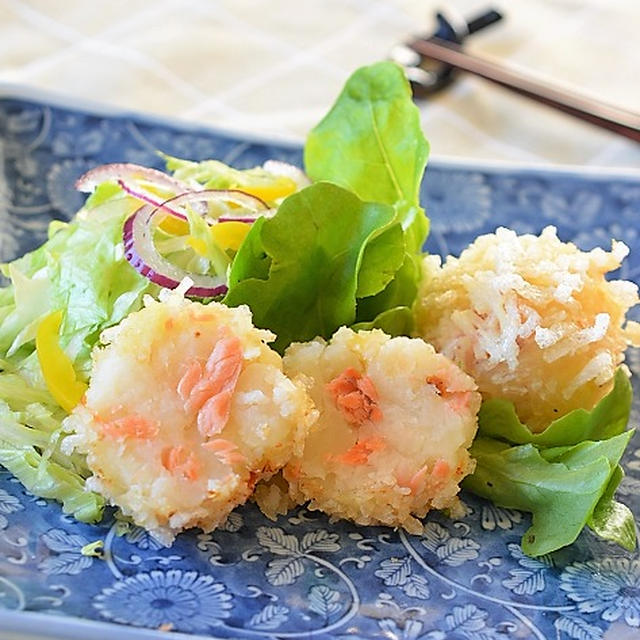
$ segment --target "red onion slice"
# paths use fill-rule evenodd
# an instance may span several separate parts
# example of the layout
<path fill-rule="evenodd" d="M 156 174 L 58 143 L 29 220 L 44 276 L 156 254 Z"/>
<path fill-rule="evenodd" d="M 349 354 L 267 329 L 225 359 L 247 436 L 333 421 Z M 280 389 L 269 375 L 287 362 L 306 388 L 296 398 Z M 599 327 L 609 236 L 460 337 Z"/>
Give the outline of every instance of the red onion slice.
<path fill-rule="evenodd" d="M 195 205 L 216 202 L 233 204 L 239 208 L 237 217 L 227 211 L 224 215 L 225 220 L 237 220 L 246 218 L 254 220 L 265 211 L 269 209 L 268 205 L 259 197 L 237 189 L 209 189 L 198 191 L 189 191 L 180 194 L 161 203 L 163 207 L 173 210 L 179 209 L 179 205 Z M 209 212 L 196 205 L 195 210 L 205 215 Z M 224 216 L 219 216 L 219 220 Z"/>
<path fill-rule="evenodd" d="M 190 204 L 197 213 L 204 217 L 208 212 L 206 204 L 213 202 L 230 203 L 239 206 L 239 212 L 237 216 L 230 213 L 225 213 L 217 218 L 218 222 L 238 221 L 252 224 L 260 215 L 269 210 L 265 202 L 258 197 L 239 190 L 231 189 L 213 189 L 197 191 L 188 191 L 165 200 L 155 195 L 138 188 L 133 188 L 122 180 L 117 180 L 120 187 L 128 194 L 146 203 L 162 209 L 173 216 L 186 221 L 187 217 L 179 205 Z"/>
<path fill-rule="evenodd" d="M 231 212 L 226 212 L 218 217 L 219 222 L 237 221 L 251 224 L 261 215 L 270 215 L 268 205 L 259 197 L 238 189 L 204 189 L 199 185 L 193 187 L 188 184 L 158 170 L 131 163 L 113 163 L 96 167 L 83 175 L 74 183 L 77 189 L 84 192 L 91 192 L 102 182 L 115 182 L 129 195 L 156 208 L 160 208 L 179 219 L 185 220 L 188 218 L 178 205 L 190 203 L 195 211 L 204 216 L 208 213 L 206 203 L 215 201 L 235 204 L 240 210 L 236 216 Z M 165 191 L 176 192 L 176 196 L 166 199 L 143 187 L 144 183 Z M 282 165 L 288 169 L 290 168 L 304 175 L 300 170 L 289 165 L 272 161 L 276 165 Z M 282 168 L 278 167 L 282 175 L 286 173 Z"/>
<path fill-rule="evenodd" d="M 168 289 L 175 289 L 186 278 L 190 278 L 193 284 L 185 293 L 186 296 L 203 298 L 219 296 L 227 292 L 226 276 L 213 276 L 188 272 L 175 265 L 160 255 L 153 242 L 154 217 L 158 214 L 166 214 L 162 209 L 144 205 L 128 218 L 124 225 L 123 234 L 125 257 L 136 270 L 152 282 Z"/>
<path fill-rule="evenodd" d="M 143 181 L 167 191 L 178 193 L 194 190 L 192 186 L 159 170 L 131 163 L 112 163 L 96 167 L 83 174 L 75 183 L 76 189 L 83 192 L 91 192 L 100 184 L 104 182 L 117 182 L 118 180 L 138 182 Z"/>
<path fill-rule="evenodd" d="M 183 220 L 187 220 L 187 216 L 166 204 L 167 200 L 138 188 L 131 187 L 123 179 L 118 179 L 117 183 L 126 193 L 156 208 L 161 208 L 163 209 L 172 215 Z"/>
<path fill-rule="evenodd" d="M 265 211 L 260 213 L 260 215 L 248 216 L 245 215 L 241 216 L 237 216 L 221 215 L 216 221 L 220 223 L 227 222 L 241 222 L 251 224 L 257 220 L 257 218 L 261 216 L 266 217 L 272 217 L 275 213 L 276 209 L 269 209 Z"/>

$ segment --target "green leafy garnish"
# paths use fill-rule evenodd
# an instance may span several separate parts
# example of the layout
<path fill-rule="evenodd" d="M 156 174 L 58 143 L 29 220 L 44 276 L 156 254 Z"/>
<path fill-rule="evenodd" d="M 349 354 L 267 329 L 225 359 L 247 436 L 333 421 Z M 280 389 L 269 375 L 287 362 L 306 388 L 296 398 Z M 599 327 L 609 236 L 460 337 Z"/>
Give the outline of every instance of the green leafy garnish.
<path fill-rule="evenodd" d="M 634 551 L 636 544 L 636 529 L 634 515 L 627 506 L 615 500 L 614 494 L 624 475 L 622 468 L 618 465 L 612 474 L 606 489 L 588 520 L 587 524 L 599 537 L 619 544 L 630 551 Z"/>
<path fill-rule="evenodd" d="M 31 367 L 28 357 L 34 350 L 33 339 L 40 320 L 54 310 L 64 309 L 64 322 L 61 330 L 60 341 L 78 370 L 86 375 L 90 368 L 90 352 L 103 328 L 117 324 L 131 312 L 141 308 L 143 294 L 157 292 L 158 288 L 134 270 L 125 258 L 122 248 L 122 227 L 124 221 L 137 205 L 119 192 L 109 200 L 101 200 L 96 208 L 82 210 L 72 223 L 55 225 L 56 232 L 40 247 L 6 266 L 4 270 L 11 278 L 11 284 L 5 291 L 11 294 L 0 309 L 0 351 L 16 368 L 27 375 Z"/>
<path fill-rule="evenodd" d="M 131 312 L 141 308 L 143 294 L 157 292 L 157 287 L 133 269 L 124 256 L 122 248 L 122 226 L 126 217 L 136 208 L 136 204 L 111 185 L 103 185 L 96 190 L 91 200 L 71 223 L 52 222 L 48 241 L 34 251 L 4 266 L 3 270 L 11 279 L 11 284 L 1 291 L 0 304 L 0 464 L 16 476 L 29 491 L 38 496 L 55 499 L 62 503 L 64 511 L 81 521 L 94 522 L 101 518 L 105 502 L 102 496 L 86 489 L 85 482 L 90 473 L 83 456 L 63 454 L 60 446 L 67 435 L 60 425 L 67 414 L 55 401 L 46 387 L 35 352 L 34 338 L 41 320 L 55 310 L 64 309 L 64 319 L 59 339 L 80 377 L 87 379 L 91 365 L 90 353 L 103 329 L 116 324 Z"/>
<path fill-rule="evenodd" d="M 622 369 L 618 369 L 614 377 L 614 385 L 611 391 L 590 411 L 579 409 L 572 411 L 550 423 L 542 433 L 532 433 L 527 426 L 521 423 L 511 402 L 503 399 L 491 399 L 483 402 L 478 416 L 479 432 L 482 436 L 494 438 L 515 444 L 531 443 L 541 447 L 547 447 L 576 444 L 584 440 L 603 440 L 621 433 L 628 423 L 632 398 L 632 389 L 628 376 Z"/>
<path fill-rule="evenodd" d="M 429 222 L 419 204 L 419 192 L 429 148 L 421 130 L 418 111 L 412 101 L 410 89 L 401 67 L 386 62 L 359 69 L 349 79 L 331 111 L 309 135 L 304 152 L 306 170 L 316 184 L 285 199 L 273 220 L 255 223 L 236 256 L 229 276 L 229 291 L 224 301 L 229 305 L 249 304 L 257 324 L 277 333 L 276 349 L 282 350 L 293 341 L 309 340 L 319 335 L 328 338 L 343 324 L 359 329 L 380 328 L 393 335 L 410 333 L 413 327 L 412 307 L 417 293 L 420 274 L 418 263 Z M 195 166 L 171 165 L 182 171 L 202 171 Z"/>
<path fill-rule="evenodd" d="M 399 237 L 393 244 L 381 236 L 367 248 L 364 261 L 384 254 L 389 263 L 385 278 L 374 287 L 360 287 L 358 293 L 356 328 L 383 328 L 394 335 L 411 332 L 413 325 L 411 309 L 417 293 L 420 276 L 419 260 L 429 227 L 429 221 L 419 203 L 420 186 L 428 157 L 429 146 L 421 130 L 419 112 L 411 98 L 411 91 L 403 70 L 392 62 L 381 62 L 357 70 L 349 79 L 329 113 L 309 134 L 304 151 L 305 168 L 312 179 L 331 181 L 352 191 L 363 200 L 385 203 L 394 206 L 395 218 L 404 232 L 404 257 L 393 255 L 399 246 Z"/>
<path fill-rule="evenodd" d="M 382 204 L 366 203 L 345 189 L 329 183 L 317 183 L 287 198 L 274 217 L 254 228 L 239 250 L 232 267 L 225 303 L 234 306 L 246 303 L 252 308 L 255 325 L 273 330 L 277 336 L 275 347 L 281 351 L 293 341 L 310 340 L 318 336 L 329 337 L 340 326 L 353 324 L 356 314 L 356 299 L 361 265 L 367 243 L 392 222 L 394 215 L 392 207 Z M 370 260 L 366 269 L 376 273 L 366 277 L 373 281 L 386 266 L 385 261 Z"/>
<path fill-rule="evenodd" d="M 399 306 L 384 311 L 377 315 L 372 321 L 366 322 L 357 322 L 350 327 L 355 331 L 379 329 L 392 336 L 403 335 L 409 335 L 413 329 L 414 323 L 413 313 L 410 308 L 403 306 Z"/>
<path fill-rule="evenodd" d="M 366 245 L 362 259 L 361 267 L 358 274 L 356 298 L 366 298 L 378 294 L 390 283 L 401 266 L 404 258 L 404 238 L 401 226 L 397 223 L 392 225 L 374 238 Z"/>
<path fill-rule="evenodd" d="M 407 233 L 406 249 L 412 253 L 420 253 L 428 230 L 428 221 L 419 205 L 419 191 L 430 148 L 422 132 L 418 110 L 411 100 L 411 91 L 403 70 L 391 62 L 381 62 L 357 70 L 348 80 L 332 109 L 308 136 L 304 151 L 304 162 L 307 173 L 314 180 L 327 180 L 347 188 L 364 200 L 385 203 L 394 206 L 397 218 Z"/>
<path fill-rule="evenodd" d="M 505 400 L 489 400 L 484 403 L 479 414 L 479 431 L 470 451 L 477 462 L 476 471 L 463 482 L 464 488 L 503 507 L 532 512 L 532 527 L 523 535 L 522 548 L 529 555 L 542 555 L 572 543 L 586 524 L 602 538 L 615 542 L 631 550 L 635 548 L 636 536 L 634 519 L 629 509 L 615 500 L 614 493 L 623 475 L 619 461 L 634 431 L 625 431 L 631 404 L 631 387 L 627 375 L 619 369 L 612 389 L 590 412 L 579 408 L 552 422 L 541 434 L 535 434 L 519 421 L 512 403 Z"/>
<path fill-rule="evenodd" d="M 0 376 L 0 397 L 8 399 L 0 401 L 0 464 L 16 476 L 29 491 L 41 497 L 54 498 L 61 502 L 66 513 L 71 513 L 79 521 L 94 522 L 100 519 L 105 502 L 101 495 L 85 490 L 84 483 L 89 473 L 83 457 L 76 455 L 66 455 L 60 451 L 60 444 L 65 436 L 61 429 L 61 423 L 66 414 L 55 402 L 46 390 L 30 386 L 22 376 L 4 371 Z"/>
<path fill-rule="evenodd" d="M 356 310 L 356 323 L 352 328 L 371 328 L 375 327 L 384 328 L 388 323 L 389 314 L 393 313 L 394 317 L 404 317 L 405 329 L 400 331 L 394 326 L 391 335 L 409 335 L 412 331 L 414 322 L 412 306 L 418 291 L 419 269 L 414 257 L 405 253 L 403 262 L 391 281 L 382 291 L 373 296 L 358 299 Z"/>

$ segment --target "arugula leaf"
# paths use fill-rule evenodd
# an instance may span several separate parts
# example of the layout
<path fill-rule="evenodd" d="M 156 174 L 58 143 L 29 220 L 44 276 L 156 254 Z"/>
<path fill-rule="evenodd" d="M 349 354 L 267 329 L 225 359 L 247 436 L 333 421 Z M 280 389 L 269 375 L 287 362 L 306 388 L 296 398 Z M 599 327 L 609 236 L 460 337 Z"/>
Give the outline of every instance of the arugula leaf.
<path fill-rule="evenodd" d="M 411 335 L 414 325 L 413 311 L 409 307 L 403 306 L 399 306 L 384 311 L 377 315 L 372 321 L 355 323 L 351 327 L 354 331 L 380 329 L 391 336 Z"/>
<path fill-rule="evenodd" d="M 256 220 L 252 225 L 239 250 L 235 257 L 230 270 L 228 280 L 228 287 L 234 287 L 243 280 L 254 279 L 267 280 L 272 260 L 265 251 L 261 240 L 262 228 L 266 219 L 262 217 Z"/>
<path fill-rule="evenodd" d="M 594 521 L 592 516 L 615 474 L 618 462 L 633 433 L 629 431 L 607 440 L 596 442 L 586 442 L 558 451 L 547 460 L 543 452 L 530 443 L 513 447 L 507 444 L 490 438 L 477 437 L 470 450 L 477 463 L 476 471 L 462 482 L 464 488 L 501 506 L 532 512 L 532 525 L 522 538 L 521 544 L 524 552 L 534 556 L 545 554 L 572 543 L 586 524 Z"/>
<path fill-rule="evenodd" d="M 375 295 L 358 299 L 356 311 L 356 322 L 360 324 L 367 324 L 374 323 L 379 316 L 397 307 L 411 308 L 418 291 L 418 282 L 419 266 L 413 256 L 405 253 L 403 263 L 396 273 L 393 279 L 382 291 Z M 413 321 L 412 317 L 409 332 L 413 329 Z"/>
<path fill-rule="evenodd" d="M 413 253 L 420 253 L 428 230 L 428 221 L 419 205 L 419 190 L 430 148 L 421 130 L 419 112 L 411 99 L 411 91 L 403 70 L 396 63 L 382 62 L 357 70 L 349 79 L 329 113 L 309 134 L 304 151 L 304 162 L 307 173 L 314 180 L 327 180 L 351 190 L 363 200 L 385 203 L 395 207 L 397 218 L 407 235 L 406 248 Z"/>
<path fill-rule="evenodd" d="M 278 336 L 274 347 L 281 352 L 292 342 L 310 340 L 318 336 L 329 338 L 338 327 L 351 324 L 355 321 L 358 275 L 367 243 L 381 230 L 392 222 L 395 213 L 389 205 L 363 202 L 353 194 L 333 184 L 319 182 L 290 196 L 284 201 L 273 218 L 264 221 L 257 230 L 250 232 L 249 242 L 244 242 L 239 249 L 224 302 L 230 306 L 249 304 L 256 325 L 273 331 Z M 267 277 L 263 279 L 265 265 L 268 258 L 269 266 Z M 259 258 L 259 264 L 254 266 L 256 254 Z"/>
<path fill-rule="evenodd" d="M 491 437 L 515 444 L 531 443 L 541 447 L 571 445 L 587 440 L 603 440 L 619 434 L 625 429 L 630 415 L 632 395 L 632 388 L 628 376 L 621 368 L 615 373 L 613 389 L 590 411 L 576 409 L 555 420 L 542 433 L 534 434 L 518 419 L 513 403 L 503 399 L 491 399 L 483 402 L 478 415 L 478 433 L 485 437 Z"/>
<path fill-rule="evenodd" d="M 403 263 L 404 255 L 404 235 L 400 224 L 396 223 L 385 229 L 366 244 L 360 269 L 358 273 L 358 280 L 356 296 L 362 298 L 375 295 L 383 290 L 393 279 L 396 273 Z"/>

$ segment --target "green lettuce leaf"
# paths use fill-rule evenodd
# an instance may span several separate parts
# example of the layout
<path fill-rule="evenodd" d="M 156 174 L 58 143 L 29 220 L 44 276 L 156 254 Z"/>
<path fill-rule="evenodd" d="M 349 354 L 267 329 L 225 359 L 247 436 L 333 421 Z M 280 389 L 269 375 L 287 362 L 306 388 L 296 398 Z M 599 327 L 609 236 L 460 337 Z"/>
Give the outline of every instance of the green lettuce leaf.
<path fill-rule="evenodd" d="M 69 455 L 62 453 L 60 446 L 66 435 L 62 430 L 61 423 L 66 414 L 57 405 L 46 389 L 34 389 L 21 376 L 11 373 L 0 373 L 0 397 L 8 399 L 0 401 L 0 464 L 9 470 L 32 493 L 41 497 L 53 498 L 61 502 L 65 513 L 72 513 L 76 519 L 87 522 L 96 522 L 101 518 L 105 502 L 101 496 L 84 488 L 85 480 L 90 474 L 83 457 L 76 454 Z"/>
<path fill-rule="evenodd" d="M 616 543 L 630 551 L 635 549 L 637 536 L 634 515 L 627 506 L 617 501 L 614 496 L 616 490 L 624 475 L 623 469 L 618 465 L 611 477 L 608 485 L 588 520 L 587 524 L 599 537 Z"/>
<path fill-rule="evenodd" d="M 403 263 L 405 251 L 404 236 L 401 225 L 397 223 L 385 229 L 369 241 L 365 248 L 358 274 L 356 297 L 363 298 L 376 295 L 384 289 L 392 280 Z"/>
<path fill-rule="evenodd" d="M 628 377 L 622 369 L 616 372 L 613 389 L 590 411 L 575 410 L 556 420 L 542 433 L 535 434 L 519 421 L 512 403 L 504 400 L 489 400 L 483 403 L 479 415 L 479 431 L 470 451 L 477 460 L 476 470 L 463 483 L 464 488 L 503 507 L 521 509 L 532 513 L 533 523 L 522 539 L 522 550 L 529 555 L 540 555 L 556 550 L 573 542 L 586 525 L 601 537 L 617 543 L 628 549 L 635 549 L 636 534 L 633 516 L 628 508 L 615 500 L 614 495 L 623 474 L 619 461 L 634 431 L 625 431 L 630 412 L 632 392 Z"/>
<path fill-rule="evenodd" d="M 603 440 L 619 434 L 625 429 L 630 415 L 632 395 L 632 388 L 628 376 L 621 368 L 615 373 L 613 389 L 590 411 L 576 409 L 555 420 L 542 433 L 534 434 L 518 419 L 513 403 L 503 399 L 491 399 L 483 402 L 478 417 L 478 433 L 485 437 L 491 437 L 515 444 L 531 443 L 541 447 L 572 445 L 587 440 Z"/>
<path fill-rule="evenodd" d="M 414 324 L 413 310 L 405 306 L 399 306 L 384 311 L 377 315 L 372 321 L 366 322 L 357 322 L 350 327 L 356 331 L 365 330 L 380 329 L 391 336 L 395 336 L 410 335 L 413 330 Z"/>
<path fill-rule="evenodd" d="M 330 337 L 338 327 L 354 323 L 356 312 L 356 297 L 360 268 L 367 243 L 392 222 L 395 213 L 389 205 L 364 202 L 348 191 L 333 184 L 319 182 L 288 197 L 282 204 L 274 217 L 261 223 L 258 229 L 250 232 L 248 239 L 241 246 L 235 259 L 225 303 L 231 306 L 246 304 L 252 309 L 255 324 L 277 333 L 275 348 L 281 351 L 292 342 L 311 340 L 317 336 Z M 256 267 L 255 258 L 264 254 L 268 257 L 268 273 L 265 278 L 265 258 L 259 259 Z M 372 260 L 369 268 L 379 268 L 379 264 Z M 250 275 L 242 280 L 241 275 Z"/>
<path fill-rule="evenodd" d="M 375 295 L 357 299 L 356 322 L 360 325 L 375 323 L 377 318 L 393 309 L 401 307 L 406 308 L 411 308 L 417 294 L 419 269 L 416 261 L 411 255 L 404 253 L 404 260 L 392 279 L 382 291 Z M 409 326 L 408 336 L 413 327 L 413 318 Z"/>
<path fill-rule="evenodd" d="M 125 219 L 139 205 L 130 198 L 123 196 L 121 190 L 108 185 L 97 189 L 90 201 L 71 223 L 53 222 L 50 227 L 49 239 L 37 249 L 3 267 L 3 272 L 11 278 L 11 284 L 0 292 L 0 464 L 8 469 L 35 495 L 60 501 L 65 511 L 84 521 L 96 521 L 101 517 L 104 501 L 102 497 L 85 489 L 85 480 L 90 474 L 82 456 L 64 454 L 60 446 L 66 435 L 60 426 L 67 413 L 59 407 L 46 388 L 35 350 L 34 340 L 40 320 L 53 311 L 63 309 L 64 317 L 59 339 L 80 377 L 87 378 L 91 365 L 90 354 L 104 328 L 117 324 L 125 316 L 141 307 L 143 294 L 157 292 L 157 288 L 133 269 L 124 256 L 122 230 Z"/>
<path fill-rule="evenodd" d="M 86 490 L 84 486 L 84 478 L 59 464 L 46 459 L 34 448 L 7 446 L 0 440 L 0 464 L 8 470 L 33 494 L 43 498 L 54 499 L 61 503 L 64 512 L 73 515 L 75 519 L 84 522 L 96 522 L 101 519 L 105 503 L 104 498 L 99 494 Z"/>
<path fill-rule="evenodd" d="M 125 219 L 137 206 L 134 200 L 125 197 L 119 192 L 109 200 L 103 200 L 95 208 L 84 208 L 72 223 L 55 225 L 56 230 L 42 246 L 7 266 L 6 270 L 11 278 L 11 284 L 7 289 L 13 298 L 7 305 L 8 312 L 0 323 L 0 354 L 15 363 L 27 359 L 34 349 L 33 341 L 38 324 L 44 316 L 58 309 L 64 309 L 64 319 L 59 340 L 80 373 L 86 375 L 90 367 L 90 352 L 103 329 L 116 324 L 131 312 L 140 308 L 144 293 L 157 293 L 157 287 L 131 267 L 124 256 L 122 237 L 122 227 Z"/>
<path fill-rule="evenodd" d="M 616 473 L 618 462 L 633 433 L 629 431 L 604 441 L 586 442 L 567 448 L 549 459 L 531 443 L 512 447 L 499 441 L 482 437 L 476 438 L 470 450 L 477 463 L 476 471 L 463 482 L 464 488 L 502 507 L 520 509 L 532 513 L 532 525 L 522 538 L 521 544 L 524 552 L 533 556 L 549 553 L 573 542 L 587 523 L 593 521 L 593 513 L 606 491 L 610 491 L 610 482 Z"/>
<path fill-rule="evenodd" d="M 304 151 L 304 162 L 307 173 L 315 181 L 324 180 L 333 182 L 350 190 L 363 200 L 384 203 L 394 206 L 397 218 L 407 235 L 406 248 L 411 253 L 420 253 L 428 231 L 428 221 L 419 205 L 419 191 L 429 151 L 429 146 L 421 130 L 419 112 L 411 99 L 411 91 L 403 70 L 392 62 L 383 62 L 360 68 L 350 77 L 329 113 L 309 134 Z"/>
<path fill-rule="evenodd" d="M 233 262 L 229 273 L 228 282 L 229 288 L 235 288 L 241 281 L 252 279 L 267 280 L 269 276 L 272 260 L 265 250 L 262 243 L 262 231 L 266 218 L 261 217 L 253 223 L 250 230 L 244 240 Z"/>

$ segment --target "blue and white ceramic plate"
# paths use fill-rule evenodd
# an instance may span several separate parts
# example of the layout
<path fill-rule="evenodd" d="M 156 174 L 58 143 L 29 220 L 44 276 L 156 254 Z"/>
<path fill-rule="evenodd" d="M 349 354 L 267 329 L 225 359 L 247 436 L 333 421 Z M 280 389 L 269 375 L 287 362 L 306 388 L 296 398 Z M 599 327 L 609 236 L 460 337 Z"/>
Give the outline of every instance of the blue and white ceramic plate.
<path fill-rule="evenodd" d="M 158 628 L 173 630 L 175 636 L 266 640 L 283 638 L 422 640 L 570 639 L 640 638 L 640 556 L 599 540 L 586 531 L 569 549 L 535 559 L 524 556 L 518 542 L 529 525 L 528 514 L 502 509 L 463 493 L 467 516 L 454 521 L 436 513 L 427 516 L 421 537 L 382 527 L 360 527 L 299 508 L 274 523 L 265 519 L 252 504 L 235 511 L 224 528 L 211 534 L 184 534 L 169 549 L 161 548 L 140 528 L 118 538 L 109 515 L 98 527 L 78 523 L 63 514 L 58 505 L 29 495 L 9 473 L 0 470 L 0 636 L 11 631 L 66 638 L 167 638 Z M 156 150 L 191 159 L 217 158 L 244 169 L 272 157 L 300 164 L 299 146 L 263 141 L 136 116 L 86 110 L 15 96 L 0 99 L 0 261 L 8 260 L 40 244 L 50 219 L 71 217 L 83 201 L 73 187 L 74 179 L 89 168 L 105 162 L 126 161 L 160 167 Z M 556 224 L 560 236 L 588 249 L 597 245 L 609 247 L 611 236 L 624 241 L 633 250 L 620 275 L 640 280 L 640 176 L 464 165 L 432 161 L 428 168 L 422 196 L 433 223 L 428 249 L 444 254 L 457 252 L 477 235 L 505 224 L 523 233 Z M 640 518 L 640 438 L 625 456 L 626 476 L 619 488 L 620 496 Z M 99 539 L 104 541 L 105 560 L 82 556 L 81 546 Z M 629 354 L 629 366 L 640 376 L 640 353 Z M 638 424 L 640 406 L 636 401 L 631 419 Z"/>

